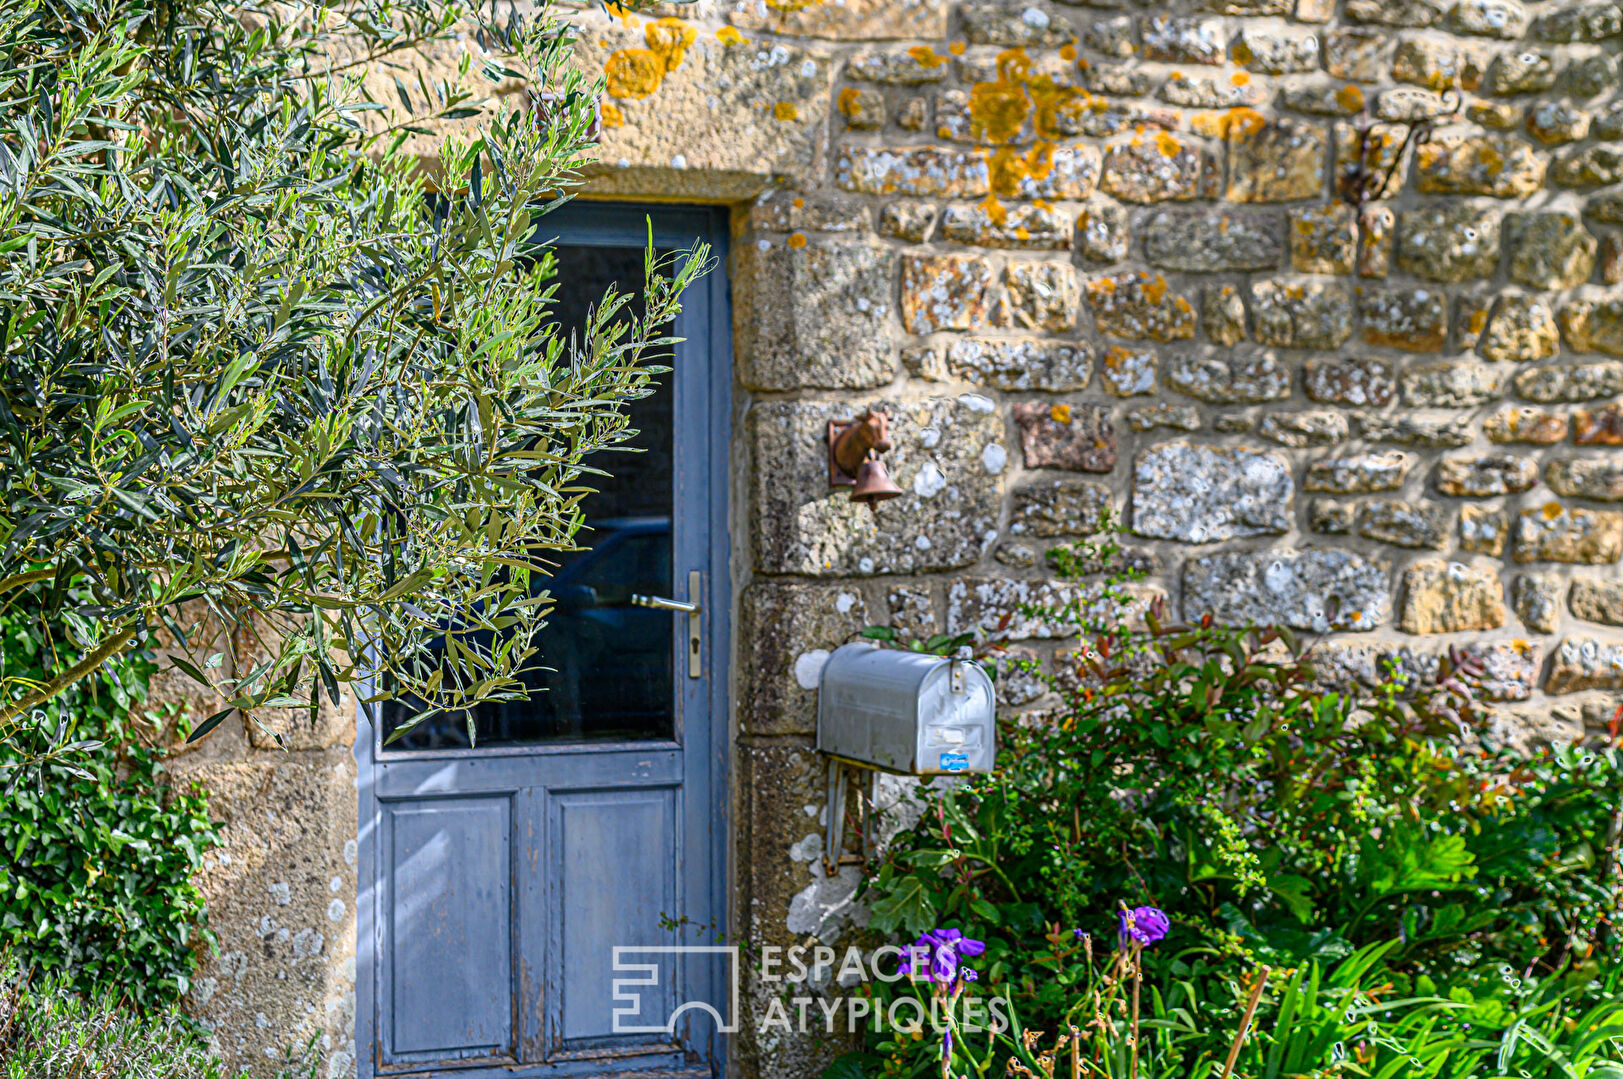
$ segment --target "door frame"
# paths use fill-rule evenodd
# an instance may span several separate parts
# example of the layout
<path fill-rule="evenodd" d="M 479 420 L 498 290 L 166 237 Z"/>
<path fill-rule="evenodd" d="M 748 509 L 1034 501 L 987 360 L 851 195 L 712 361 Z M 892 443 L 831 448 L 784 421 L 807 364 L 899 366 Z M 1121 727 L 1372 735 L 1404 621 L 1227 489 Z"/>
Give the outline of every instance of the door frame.
<path fill-rule="evenodd" d="M 538 230 L 561 244 L 645 248 L 651 235 L 655 246 L 682 250 L 697 238 L 710 243 L 716 267 L 689 287 L 686 296 L 701 295 L 706 305 L 704 322 L 685 329 L 690 341 L 702 331 L 708 343 L 690 361 L 705 392 L 687 395 L 688 413 L 673 419 L 699 449 L 700 468 L 676 476 L 673 507 L 694 506 L 699 496 L 683 487 L 694 482 L 704 497 L 710 546 L 704 563 L 704 661 L 708 675 L 701 695 L 688 690 L 682 666 L 676 669 L 683 751 L 701 756 L 708 778 L 708 799 L 684 798 L 684 834 L 708 834 L 707 859 L 686 874 L 690 885 L 702 882 L 706 896 L 701 909 L 715 912 L 718 932 L 731 933 L 731 907 L 726 875 L 731 851 L 731 756 L 730 661 L 732 650 L 732 603 L 729 469 L 733 415 L 733 357 L 728 269 L 729 215 L 725 205 L 595 202 L 578 199 L 538 219 Z M 377 985 L 381 922 L 376 844 L 379 840 L 380 809 L 374 770 L 379 707 L 357 705 L 354 752 L 357 768 L 357 815 L 354 1051 L 359 1079 L 377 1077 Z M 714 1077 L 724 1076 L 729 1055 L 719 1033 L 711 1031 L 707 1054 Z M 685 713 L 697 704 L 708 719 L 704 725 L 688 723 Z M 728 977 L 717 962 L 711 976 Z M 705 433 L 701 443 L 693 434 L 699 428 Z"/>

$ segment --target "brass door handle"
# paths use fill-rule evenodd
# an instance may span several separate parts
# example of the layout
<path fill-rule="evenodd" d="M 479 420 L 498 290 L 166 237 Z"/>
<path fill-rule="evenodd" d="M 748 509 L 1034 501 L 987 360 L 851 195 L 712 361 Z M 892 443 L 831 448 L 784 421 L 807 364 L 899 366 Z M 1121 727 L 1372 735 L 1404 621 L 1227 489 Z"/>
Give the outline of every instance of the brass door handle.
<path fill-rule="evenodd" d="M 688 579 L 689 602 L 670 598 L 645 594 L 631 594 L 630 601 L 632 605 L 649 608 L 666 610 L 687 615 L 687 649 L 689 678 L 702 678 L 702 630 L 703 622 L 700 601 L 703 577 L 701 571 L 689 571 Z"/>

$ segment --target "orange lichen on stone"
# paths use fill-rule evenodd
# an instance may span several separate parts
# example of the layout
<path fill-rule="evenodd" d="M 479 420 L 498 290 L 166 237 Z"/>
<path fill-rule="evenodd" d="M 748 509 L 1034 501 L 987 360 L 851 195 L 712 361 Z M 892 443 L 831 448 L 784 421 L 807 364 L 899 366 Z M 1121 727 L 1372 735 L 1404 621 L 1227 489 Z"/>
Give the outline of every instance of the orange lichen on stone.
<path fill-rule="evenodd" d="M 1557 502 L 1547 502 L 1542 509 L 1542 515 L 1547 520 L 1554 520 L 1562 515 L 1563 509 Z"/>
<path fill-rule="evenodd" d="M 916 61 L 922 68 L 933 69 L 940 66 L 946 62 L 946 58 L 939 55 L 928 45 L 911 46 L 907 51 L 908 55 Z"/>
<path fill-rule="evenodd" d="M 1223 116 L 1223 133 L 1225 137 L 1236 134 L 1242 137 L 1249 137 L 1257 134 L 1267 128 L 1267 120 L 1261 113 L 1251 107 L 1239 106 L 1226 111 Z"/>
<path fill-rule="evenodd" d="M 1069 62 L 1076 61 L 1078 53 L 1075 44 L 1068 43 L 1059 50 L 1061 58 Z"/>
<path fill-rule="evenodd" d="M 802 11 L 824 1 L 822 0 L 766 0 L 767 7 L 779 12 L 790 13 Z"/>
<path fill-rule="evenodd" d="M 949 44 L 949 52 L 955 56 L 960 56 L 966 51 L 966 43 L 962 41 L 955 41 Z"/>
<path fill-rule="evenodd" d="M 1173 136 L 1165 132 L 1157 132 L 1155 136 L 1155 143 L 1159 151 L 1164 157 L 1171 158 L 1176 157 L 1183 148 L 1182 143 Z"/>
<path fill-rule="evenodd" d="M 1349 112 L 1357 112 L 1363 109 L 1365 104 L 1365 96 L 1361 88 L 1353 84 L 1349 83 L 1340 88 L 1336 93 L 1335 100 L 1340 107 Z"/>
<path fill-rule="evenodd" d="M 806 236 L 803 233 L 797 232 L 790 235 L 786 241 L 787 246 L 798 251 L 806 246 L 808 241 Z"/>
<path fill-rule="evenodd" d="M 1042 181 L 1050 175 L 1053 165 L 1053 144 L 1045 141 L 1040 141 L 1024 154 L 1013 148 L 1003 147 L 996 151 L 989 162 L 990 186 L 993 194 L 1006 198 L 1018 197 L 1021 184 L 1026 179 Z"/>
<path fill-rule="evenodd" d="M 1469 332 L 1473 334 L 1480 334 L 1486 326 L 1489 311 L 1485 308 L 1479 308 L 1471 312 L 1468 321 Z"/>
<path fill-rule="evenodd" d="M 796 196 L 792 201 L 793 207 L 797 209 L 803 209 L 805 205 L 804 197 Z"/>
<path fill-rule="evenodd" d="M 600 113 L 602 125 L 609 129 L 616 129 L 624 126 L 625 118 L 621 109 L 612 102 L 602 102 Z"/>
<path fill-rule="evenodd" d="M 982 210 L 993 225 L 1000 227 L 1006 224 L 1008 213 L 1006 208 L 999 200 L 994 192 L 985 198 L 980 205 Z"/>
<path fill-rule="evenodd" d="M 1233 74 L 1230 80 L 1232 85 L 1236 87 L 1242 87 L 1248 85 L 1251 80 L 1251 76 L 1248 72 L 1240 71 Z"/>
<path fill-rule="evenodd" d="M 779 101 L 773 107 L 773 115 L 779 122 L 790 122 L 798 119 L 798 108 L 793 102 Z"/>
<path fill-rule="evenodd" d="M 836 100 L 836 106 L 842 115 L 849 117 L 857 115 L 861 108 L 861 92 L 855 88 L 847 87 L 841 90 Z"/>
<path fill-rule="evenodd" d="M 743 35 L 735 26 L 724 26 L 716 31 L 716 39 L 726 46 L 744 44 L 746 40 Z"/>
<path fill-rule="evenodd" d="M 646 48 L 627 48 L 614 51 L 605 64 L 606 89 L 611 96 L 625 100 L 637 100 L 648 97 L 658 89 L 665 75 L 678 69 L 684 61 L 687 48 L 693 45 L 697 31 L 679 18 L 663 18 L 647 23 L 644 29 Z"/>
<path fill-rule="evenodd" d="M 1071 406 L 1064 404 L 1055 404 L 1050 409 L 1050 416 L 1053 421 L 1060 424 L 1069 425 L 1072 421 L 1072 415 Z"/>

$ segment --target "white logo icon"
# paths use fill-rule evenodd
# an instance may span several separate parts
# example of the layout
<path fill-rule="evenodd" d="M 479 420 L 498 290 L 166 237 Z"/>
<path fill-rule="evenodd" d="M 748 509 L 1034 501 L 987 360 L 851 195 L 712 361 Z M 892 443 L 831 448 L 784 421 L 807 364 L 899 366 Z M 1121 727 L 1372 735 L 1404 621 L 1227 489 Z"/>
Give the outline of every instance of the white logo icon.
<path fill-rule="evenodd" d="M 613 1000 L 618 1006 L 612 1011 L 612 1031 L 618 1034 L 675 1034 L 679 1018 L 689 1010 L 709 1012 L 721 1034 L 737 1033 L 739 1020 L 739 949 L 735 946 L 674 945 L 670 946 L 614 946 L 613 951 L 613 972 L 630 976 L 615 978 L 612 983 Z M 725 955 L 727 964 L 725 975 L 729 998 L 724 1013 L 713 1002 L 697 1000 L 679 1002 L 662 1023 L 648 1023 L 650 1016 L 644 1013 L 643 989 L 648 990 L 653 1002 L 659 1000 L 661 971 L 672 971 L 673 964 L 660 961 L 666 957 Z M 648 958 L 649 962 L 635 962 L 636 958 Z"/>

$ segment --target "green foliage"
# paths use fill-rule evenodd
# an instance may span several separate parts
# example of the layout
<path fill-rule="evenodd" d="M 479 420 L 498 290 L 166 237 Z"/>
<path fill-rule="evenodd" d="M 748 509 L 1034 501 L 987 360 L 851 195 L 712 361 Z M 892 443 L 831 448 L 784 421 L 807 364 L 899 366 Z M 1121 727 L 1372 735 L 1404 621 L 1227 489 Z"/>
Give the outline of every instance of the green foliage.
<path fill-rule="evenodd" d="M 1089 977 L 1082 934 L 1115 932 L 1089 919 L 1122 899 L 1161 907 L 1173 918 L 1173 934 L 1144 961 L 1167 1022 L 1187 1012 L 1195 1029 L 1235 1015 L 1236 986 L 1261 963 L 1275 968 L 1275 982 L 1380 950 L 1371 996 L 1441 999 L 1484 1031 L 1504 1032 L 1550 994 L 1579 1006 L 1607 996 L 1596 980 L 1623 963 L 1623 877 L 1618 866 L 1623 747 L 1570 745 L 1519 754 L 1478 737 L 1472 686 L 1483 673 L 1467 655 L 1449 654 L 1425 677 L 1393 675 L 1373 693 L 1326 692 L 1317 682 L 1313 651 L 1286 630 L 1167 624 L 1157 608 L 1142 612 L 1141 628 L 1092 601 L 1060 610 L 1032 609 L 1025 615 L 1074 626 L 1082 643 L 1076 654 L 1042 673 L 1061 703 L 1043 716 L 1001 726 L 999 772 L 958 785 L 922 787 L 926 811 L 871 867 L 864 897 L 880 934 L 952 925 L 988 942 L 976 991 L 1002 993 L 1031 1025 L 1053 1032 Z M 1061 568 L 1094 573 L 1107 558 L 1069 551 Z"/>
<path fill-rule="evenodd" d="M 710 264 L 704 249 L 649 263 L 642 297 L 610 292 L 577 336 L 554 322 L 544 214 L 561 203 L 588 156 L 595 89 L 567 67 L 571 31 L 543 10 L 531 18 L 467 0 L 331 0 L 247 8 L 220 0 L 0 0 L 0 592 L 39 583 L 43 618 L 68 617 L 75 641 L 41 677 L 0 682 L 0 737 L 31 710 L 160 628 L 181 644 L 175 666 L 219 695 L 221 710 L 197 727 L 199 737 L 236 710 L 307 706 L 367 673 L 351 659 L 391 672 L 387 690 L 429 712 L 524 695 L 519 674 L 540 662 L 530 642 L 551 603 L 539 589 L 551 552 L 573 548 L 592 457 L 629 439 L 625 404 L 654 391 L 680 291 Z M 455 49 L 471 30 L 496 57 L 431 79 L 413 69 L 417 55 Z M 473 120 L 425 172 L 405 142 L 435 120 Z M 264 662 L 228 675 L 218 636 L 241 626 L 258 636 Z M 478 89 L 514 79 L 546 90 L 488 103 Z M 68 605 L 69 586 L 89 589 L 88 605 Z M 393 84 L 380 101 L 367 88 Z"/>
<path fill-rule="evenodd" d="M 126 656 L 43 706 L 20 728 L 12 744 L 0 743 L 0 777 L 12 776 L 9 793 L 0 803 L 0 949 L 38 976 L 61 976 L 64 984 L 86 993 L 113 986 L 125 1003 L 151 1010 L 173 1002 L 187 990 L 195 964 L 194 945 L 212 939 L 206 928 L 202 895 L 191 880 L 206 850 L 220 842 L 202 793 L 166 788 L 162 754 L 143 745 L 146 681 L 154 666 L 140 656 Z M 0 676 L 39 679 L 51 665 L 53 638 L 39 636 L 33 619 L 0 612 Z M 109 751 L 52 756 L 53 750 L 104 743 Z M 30 756 L 47 758 L 45 765 L 23 776 L 18 765 Z"/>
<path fill-rule="evenodd" d="M 127 1008 L 112 989 L 87 997 L 59 978 L 29 974 L 13 958 L 0 962 L 0 1079 L 226 1079 L 217 1061 L 210 1056 L 194 1027 L 174 1012 L 139 1013 Z M 319 1062 L 312 1046 L 301 1052 L 290 1052 L 276 1079 L 317 1079 Z"/>

